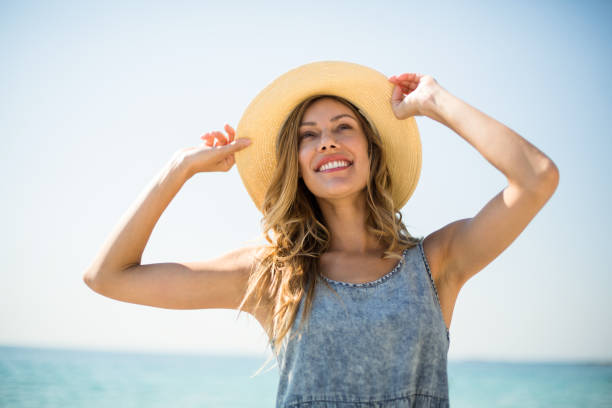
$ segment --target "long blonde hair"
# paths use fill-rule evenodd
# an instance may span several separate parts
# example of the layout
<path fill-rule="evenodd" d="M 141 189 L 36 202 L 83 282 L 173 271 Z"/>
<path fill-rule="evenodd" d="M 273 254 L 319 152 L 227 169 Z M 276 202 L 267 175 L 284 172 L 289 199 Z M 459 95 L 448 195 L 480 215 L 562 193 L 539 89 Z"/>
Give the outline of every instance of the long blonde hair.
<path fill-rule="evenodd" d="M 273 344 L 275 354 L 280 351 L 283 340 L 293 326 L 302 297 L 306 296 L 300 330 L 309 315 L 317 282 L 329 283 L 319 277 L 318 260 L 329 248 L 330 234 L 316 199 L 299 176 L 298 152 L 299 144 L 299 127 L 306 109 L 314 102 L 324 97 L 330 97 L 346 105 L 355 113 L 367 138 L 370 173 L 366 188 L 366 230 L 379 239 L 386 248 L 383 258 L 401 258 L 401 251 L 417 244 L 419 238 L 411 237 L 402 221 L 402 215 L 394 205 L 391 194 L 391 179 L 386 163 L 380 137 L 365 115 L 348 100 L 334 95 L 315 95 L 306 99 L 296 106 L 285 121 L 276 139 L 276 154 L 277 166 L 270 185 L 266 193 L 262 207 L 263 216 L 262 223 L 263 234 L 269 245 L 264 247 L 258 257 L 258 262 L 249 278 L 247 290 L 238 310 L 242 309 L 249 299 L 258 307 L 263 302 L 274 307 L 267 333 Z"/>

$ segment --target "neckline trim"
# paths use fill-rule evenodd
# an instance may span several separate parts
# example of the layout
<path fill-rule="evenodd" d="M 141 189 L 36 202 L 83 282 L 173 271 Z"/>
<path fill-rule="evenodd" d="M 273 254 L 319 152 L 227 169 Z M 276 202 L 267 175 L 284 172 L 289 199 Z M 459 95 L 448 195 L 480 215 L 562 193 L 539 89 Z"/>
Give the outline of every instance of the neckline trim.
<path fill-rule="evenodd" d="M 397 263 L 392 269 L 392 270 L 381 277 L 373 281 L 366 282 L 360 283 L 356 283 L 346 282 L 334 280 L 319 274 L 319 276 L 329 283 L 334 284 L 339 286 L 350 287 L 371 287 L 376 286 L 382 283 L 387 280 L 399 270 L 405 261 L 406 253 L 409 248 L 407 248 L 402 251 L 401 259 Z"/>

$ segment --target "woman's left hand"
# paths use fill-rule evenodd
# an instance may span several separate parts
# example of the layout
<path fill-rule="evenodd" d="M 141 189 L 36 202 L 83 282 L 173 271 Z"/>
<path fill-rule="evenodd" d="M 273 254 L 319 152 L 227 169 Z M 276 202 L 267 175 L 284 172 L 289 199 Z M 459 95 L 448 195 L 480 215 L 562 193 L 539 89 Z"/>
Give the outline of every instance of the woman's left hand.
<path fill-rule="evenodd" d="M 395 85 L 393 89 L 391 100 L 392 109 L 395 115 L 399 119 L 405 119 L 412 116 L 427 115 L 427 110 L 435 107 L 435 96 L 436 92 L 440 87 L 436 80 L 431 76 L 417 73 L 404 73 L 398 76 L 393 76 L 387 79 Z"/>

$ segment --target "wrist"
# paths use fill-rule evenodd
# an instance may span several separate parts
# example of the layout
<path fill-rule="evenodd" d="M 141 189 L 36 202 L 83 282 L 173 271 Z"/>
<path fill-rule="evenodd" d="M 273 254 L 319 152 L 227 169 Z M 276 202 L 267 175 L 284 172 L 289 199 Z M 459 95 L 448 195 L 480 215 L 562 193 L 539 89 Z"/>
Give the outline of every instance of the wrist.
<path fill-rule="evenodd" d="M 168 164 L 168 171 L 176 177 L 181 179 L 185 182 L 193 176 L 196 172 L 193 168 L 189 159 L 185 152 L 181 150 L 176 152 L 172 157 Z"/>
<path fill-rule="evenodd" d="M 421 115 L 426 116 L 432 119 L 443 123 L 443 106 L 449 95 L 448 91 L 441 87 L 442 86 L 437 85 L 432 91 L 427 99 L 421 108 Z"/>

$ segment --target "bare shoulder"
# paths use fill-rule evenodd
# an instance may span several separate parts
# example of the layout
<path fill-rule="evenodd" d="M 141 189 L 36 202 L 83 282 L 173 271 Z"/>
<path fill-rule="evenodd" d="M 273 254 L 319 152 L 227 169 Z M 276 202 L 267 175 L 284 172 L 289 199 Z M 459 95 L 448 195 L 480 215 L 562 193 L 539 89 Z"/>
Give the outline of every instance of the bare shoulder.
<path fill-rule="evenodd" d="M 238 309 L 247 289 L 249 278 L 260 262 L 261 255 L 265 246 L 248 246 L 232 250 L 212 259 L 201 261 L 179 263 L 194 273 L 200 276 L 202 280 L 194 282 L 202 293 L 207 293 L 202 298 L 198 308 L 215 308 Z M 253 314 L 251 303 L 246 303 L 243 309 L 247 312 Z"/>
<path fill-rule="evenodd" d="M 200 304 L 200 308 L 215 308 L 238 309 L 247 291 L 250 277 L 258 266 L 266 252 L 267 245 L 258 245 L 238 248 L 225 253 L 218 257 L 207 261 L 183 263 L 190 269 L 196 271 L 206 271 L 207 278 L 205 283 L 206 287 L 201 286 L 201 290 L 208 294 L 208 301 Z M 242 309 L 256 318 L 264 330 L 269 331 L 271 303 L 263 298 L 257 306 L 251 297 L 244 305 Z"/>
<path fill-rule="evenodd" d="M 197 270 L 218 270 L 220 274 L 228 277 L 227 282 L 219 282 L 219 288 L 218 293 L 224 293 L 223 287 L 236 289 L 231 297 L 226 296 L 227 304 L 219 306 L 223 308 L 234 309 L 238 309 L 247 291 L 250 277 L 254 272 L 267 252 L 268 245 L 258 245 L 256 246 L 243 247 L 228 252 L 210 261 L 204 261 L 201 266 L 197 263 L 187 263 L 187 265 Z M 259 305 L 255 304 L 254 299 L 250 298 L 245 304 L 242 309 L 253 316 L 259 323 L 266 333 L 269 333 L 271 322 L 271 311 L 273 306 L 268 299 L 260 299 Z"/>
<path fill-rule="evenodd" d="M 447 225 L 431 233 L 424 238 L 423 243 L 423 250 L 427 259 L 433 279 L 435 281 L 443 279 L 446 267 L 447 256 L 448 250 L 448 246 L 454 230 L 460 226 L 463 220 L 458 220 Z"/>
<path fill-rule="evenodd" d="M 440 234 L 440 229 L 426 236 L 423 240 L 422 245 L 424 254 L 427 260 L 432 277 L 434 281 L 438 281 L 441 271 L 441 264 L 443 260 L 443 238 Z"/>

